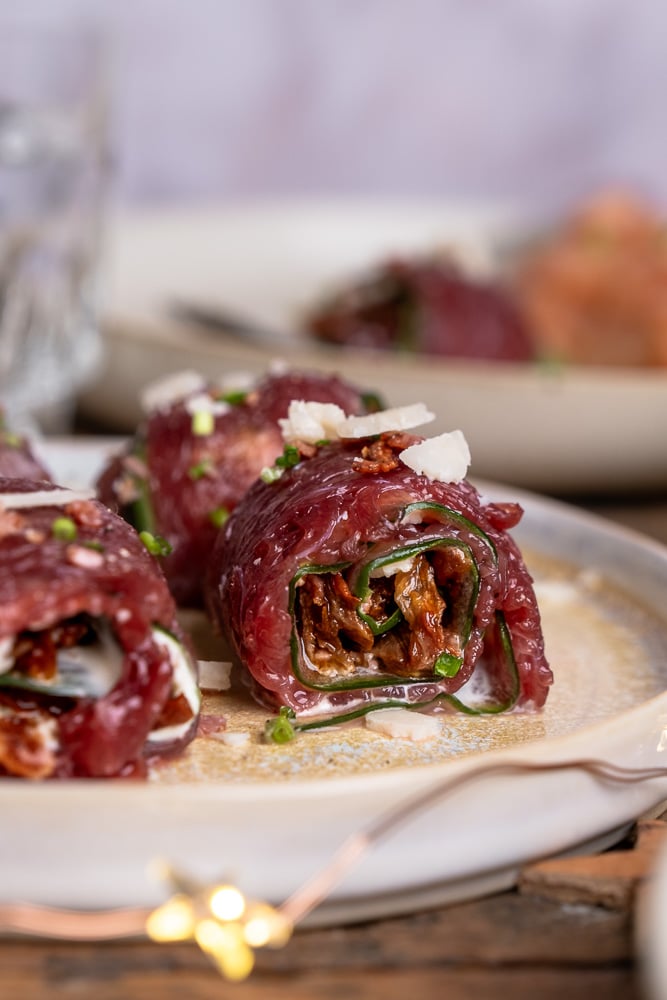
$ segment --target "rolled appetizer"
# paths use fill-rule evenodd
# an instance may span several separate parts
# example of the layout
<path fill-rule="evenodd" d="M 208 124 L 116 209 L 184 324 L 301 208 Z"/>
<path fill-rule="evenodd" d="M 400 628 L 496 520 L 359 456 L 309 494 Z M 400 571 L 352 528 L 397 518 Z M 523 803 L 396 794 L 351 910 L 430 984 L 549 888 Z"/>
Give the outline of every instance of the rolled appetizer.
<path fill-rule="evenodd" d="M 315 338 L 326 342 L 362 348 L 388 350 L 462 358 L 510 361 L 526 361 L 536 357 L 536 348 L 528 325 L 510 294 L 497 283 L 475 279 L 464 273 L 450 258 L 397 258 L 380 265 L 374 272 L 332 295 L 306 318 L 307 331 Z"/>
<path fill-rule="evenodd" d="M 50 473 L 36 455 L 33 446 L 27 437 L 11 430 L 6 421 L 2 407 L 0 407 L 0 476 L 11 478 L 25 478 L 37 481 L 51 481 Z"/>
<path fill-rule="evenodd" d="M 523 513 L 517 504 L 485 503 L 466 477 L 470 451 L 460 430 L 427 440 L 407 432 L 431 416 L 419 405 L 352 419 L 328 407 L 319 425 L 312 407 L 294 404 L 283 426 L 289 463 L 274 466 L 274 475 L 253 485 L 227 522 L 208 567 L 207 598 L 209 609 L 232 645 L 255 697 L 266 705 L 295 715 L 300 729 L 352 719 L 382 707 L 444 705 L 475 714 L 543 706 L 553 677 L 545 656 L 540 617 L 529 572 L 510 531 Z"/>
<path fill-rule="evenodd" d="M 179 750 L 194 736 L 200 703 L 194 659 L 188 641 L 177 624 L 175 604 L 159 566 L 131 527 L 90 495 L 26 480 L 0 478 L 0 774 L 26 778 L 103 777 L 144 774 L 150 757 Z"/>
<path fill-rule="evenodd" d="M 222 524 L 255 479 L 281 455 L 284 444 L 277 421 L 286 416 L 291 399 L 301 399 L 335 404 L 349 414 L 365 413 L 369 397 L 334 376 L 291 372 L 269 375 L 257 384 L 244 388 L 220 388 L 195 373 L 182 373 L 152 387 L 145 394 L 146 420 L 124 452 L 113 459 L 96 484 L 99 498 L 141 531 L 147 531 L 160 540 L 156 551 L 177 603 L 186 607 L 202 605 L 202 572 Z"/>

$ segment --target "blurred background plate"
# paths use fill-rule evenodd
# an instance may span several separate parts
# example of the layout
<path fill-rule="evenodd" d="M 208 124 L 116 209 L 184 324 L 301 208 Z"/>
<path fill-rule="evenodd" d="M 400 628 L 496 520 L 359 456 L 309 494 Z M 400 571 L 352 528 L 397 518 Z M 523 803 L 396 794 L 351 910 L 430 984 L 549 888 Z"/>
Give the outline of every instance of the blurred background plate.
<path fill-rule="evenodd" d="M 197 368 L 212 376 L 242 370 L 261 374 L 277 358 L 295 366 L 335 371 L 363 387 L 379 391 L 389 406 L 423 400 L 438 414 L 428 433 L 461 427 L 472 447 L 472 474 L 542 491 L 561 494 L 646 492 L 667 486 L 667 449 L 663 440 L 667 416 L 667 371 L 468 361 L 369 353 L 314 344 L 295 332 L 305 309 L 332 288 L 388 255 L 453 247 L 474 274 L 492 274 L 500 252 L 531 237 L 535 223 L 508 205 L 351 200 L 301 200 L 140 213 L 115 219 L 109 233 L 104 334 L 107 361 L 102 376 L 80 399 L 82 414 L 112 431 L 131 432 L 140 418 L 139 393 L 146 381 L 183 368 Z M 179 303 L 237 314 L 276 333 L 273 341 L 248 340 L 174 318 L 170 308 Z"/>

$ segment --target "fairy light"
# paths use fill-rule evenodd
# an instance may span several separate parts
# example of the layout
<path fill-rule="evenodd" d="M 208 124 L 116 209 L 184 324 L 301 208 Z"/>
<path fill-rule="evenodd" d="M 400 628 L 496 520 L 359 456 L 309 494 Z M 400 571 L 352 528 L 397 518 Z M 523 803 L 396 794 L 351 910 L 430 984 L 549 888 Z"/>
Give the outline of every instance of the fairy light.
<path fill-rule="evenodd" d="M 242 926 L 237 922 L 221 922 L 211 916 L 197 922 L 194 932 L 194 938 L 203 951 L 208 954 L 225 977 L 232 981 L 240 981 L 248 977 L 254 966 L 254 953 L 245 940 Z"/>
<path fill-rule="evenodd" d="M 247 913 L 244 930 L 245 939 L 252 948 L 266 947 L 278 948 L 284 946 L 292 935 L 293 923 L 282 911 L 262 902 L 254 902 L 247 907 Z"/>
<path fill-rule="evenodd" d="M 247 899 L 240 889 L 228 883 L 221 883 L 212 887 L 201 884 L 160 862 L 152 869 L 172 884 L 177 891 L 168 901 L 150 913 L 145 924 L 146 933 L 152 940 L 160 943 L 193 940 L 209 956 L 223 976 L 230 981 L 241 981 L 249 975 L 255 965 L 254 949 L 261 947 L 282 947 L 290 938 L 294 925 L 290 919 L 268 903 Z"/>
<path fill-rule="evenodd" d="M 178 894 L 150 914 L 146 923 L 146 930 L 151 939 L 157 942 L 168 942 L 188 939 L 193 936 L 196 922 L 192 901 L 188 897 Z"/>
<path fill-rule="evenodd" d="M 229 885 L 222 885 L 214 889 L 209 898 L 209 906 L 212 913 L 219 921 L 232 921 L 239 920 L 245 911 L 246 905 L 244 896 L 236 887 Z"/>
<path fill-rule="evenodd" d="M 255 950 L 262 947 L 279 948 L 287 944 L 295 927 L 329 896 L 333 890 L 366 853 L 417 812 L 428 808 L 461 785 L 491 774 L 523 774 L 578 769 L 601 781 L 628 784 L 667 778 L 667 767 L 624 767 L 608 761 L 584 758 L 553 762 L 504 761 L 482 764 L 438 782 L 388 810 L 365 829 L 350 836 L 322 869 L 317 871 L 277 908 L 266 902 L 247 898 L 240 889 L 226 881 L 212 885 L 203 883 L 159 860 L 154 861 L 150 867 L 153 873 L 172 886 L 174 893 L 165 903 L 153 910 L 139 908 L 83 914 L 65 909 L 24 905 L 0 908 L 3 925 L 21 932 L 68 940 L 108 940 L 144 932 L 155 942 L 195 941 L 226 979 L 237 982 L 247 978 L 255 965 Z"/>

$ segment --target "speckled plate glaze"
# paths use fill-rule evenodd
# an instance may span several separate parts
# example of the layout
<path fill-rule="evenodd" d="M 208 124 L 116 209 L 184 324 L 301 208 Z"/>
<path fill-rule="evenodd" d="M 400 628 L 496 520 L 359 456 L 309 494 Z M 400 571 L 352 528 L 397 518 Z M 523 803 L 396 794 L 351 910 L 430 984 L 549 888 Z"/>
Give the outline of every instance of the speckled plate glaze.
<path fill-rule="evenodd" d="M 0 898 L 93 908 L 159 902 L 165 889 L 150 879 L 150 862 L 164 858 L 206 881 L 231 876 L 248 894 L 280 902 L 326 865 L 344 840 L 419 793 L 467 774 L 470 779 L 412 816 L 367 854 L 311 917 L 311 923 L 353 921 L 468 897 L 511 885 L 519 867 L 529 860 L 611 842 L 628 823 L 667 797 L 667 777 L 628 785 L 594 777 L 576 764 L 585 757 L 629 767 L 664 767 L 667 744 L 667 549 L 568 506 L 485 483 L 482 492 L 496 499 L 520 498 L 526 513 L 517 533 L 535 579 L 555 681 L 544 712 L 481 718 L 442 714 L 439 736 L 423 743 L 387 738 L 360 726 L 300 735 L 293 743 L 269 747 L 260 740 L 266 714 L 239 692 L 206 695 L 204 714 L 224 718 L 228 729 L 251 734 L 243 746 L 227 746 L 214 735 L 198 738 L 183 758 L 155 769 L 147 783 L 95 782 L 32 784 L 6 780 L 0 788 L 0 802 L 4 817 L 0 863 Z M 60 441 L 43 448 L 44 457 L 62 484 L 90 482 L 104 457 L 98 442 Z M 547 773 L 479 771 L 504 762 L 563 764 Z M 199 621 L 191 617 L 206 659 L 220 654 Z"/>

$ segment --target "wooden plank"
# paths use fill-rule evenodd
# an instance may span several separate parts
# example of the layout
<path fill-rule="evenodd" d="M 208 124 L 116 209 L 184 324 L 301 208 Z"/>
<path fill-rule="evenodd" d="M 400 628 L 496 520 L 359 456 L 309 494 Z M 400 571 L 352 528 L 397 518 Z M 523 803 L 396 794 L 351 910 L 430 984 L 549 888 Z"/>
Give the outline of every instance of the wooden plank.
<path fill-rule="evenodd" d="M 512 892 L 412 916 L 354 926 L 298 932 L 283 950 L 258 952 L 256 970 L 249 983 L 255 984 L 271 982 L 274 997 L 281 996 L 274 989 L 284 980 L 309 982 L 314 970 L 325 970 L 332 981 L 357 983 L 360 997 L 373 995 L 366 986 L 391 969 L 397 981 L 456 977 L 475 975 L 493 980 L 501 969 L 549 969 L 554 982 L 562 975 L 566 981 L 572 969 L 587 969 L 590 978 L 597 969 L 606 983 L 618 976 L 627 984 L 626 968 L 633 954 L 632 919 L 627 913 L 582 906 L 563 906 L 550 900 L 523 898 Z M 175 983 L 191 997 L 191 983 L 206 991 L 213 982 L 218 990 L 225 985 L 207 959 L 194 945 L 155 945 L 144 941 L 105 943 L 40 942 L 15 939 L 0 942 L 2 980 L 8 997 L 41 995 L 33 991 L 53 989 L 60 996 L 94 996 L 102 1000 L 108 985 L 122 985 L 129 997 L 135 988 L 160 985 L 161 996 L 170 996 Z"/>
<path fill-rule="evenodd" d="M 589 1000 L 591 995 L 603 996 L 607 1000 L 640 1000 L 640 991 L 632 968 L 626 965 L 568 968 L 543 966 L 479 968 L 471 965 L 388 968 L 370 970 L 329 968 L 323 955 L 316 966 L 286 974 L 270 973 L 260 970 L 243 984 L 227 984 L 193 948 L 186 962 L 177 951 L 165 949 L 157 966 L 141 947 L 128 962 L 126 949 L 110 948 L 104 961 L 80 961 L 70 945 L 58 946 L 48 960 L 17 971 L 15 965 L 3 966 L 3 996 L 17 1000 L 78 1000 L 82 997 L 109 1000 L 158 997 L 162 1000 L 314 1000 L 405 1000 L 405 996 L 442 1000 L 493 1000 L 510 995 L 514 1000 L 563 1000 Z"/>
<path fill-rule="evenodd" d="M 598 855 L 551 859 L 525 867 L 520 874 L 518 885 L 519 892 L 525 895 L 535 895 L 566 903 L 586 904 L 628 911 L 632 906 L 639 887 L 650 875 L 657 856 L 667 841 L 667 823 L 663 820 L 639 821 L 636 830 L 636 841 L 630 849 L 608 851 Z"/>

